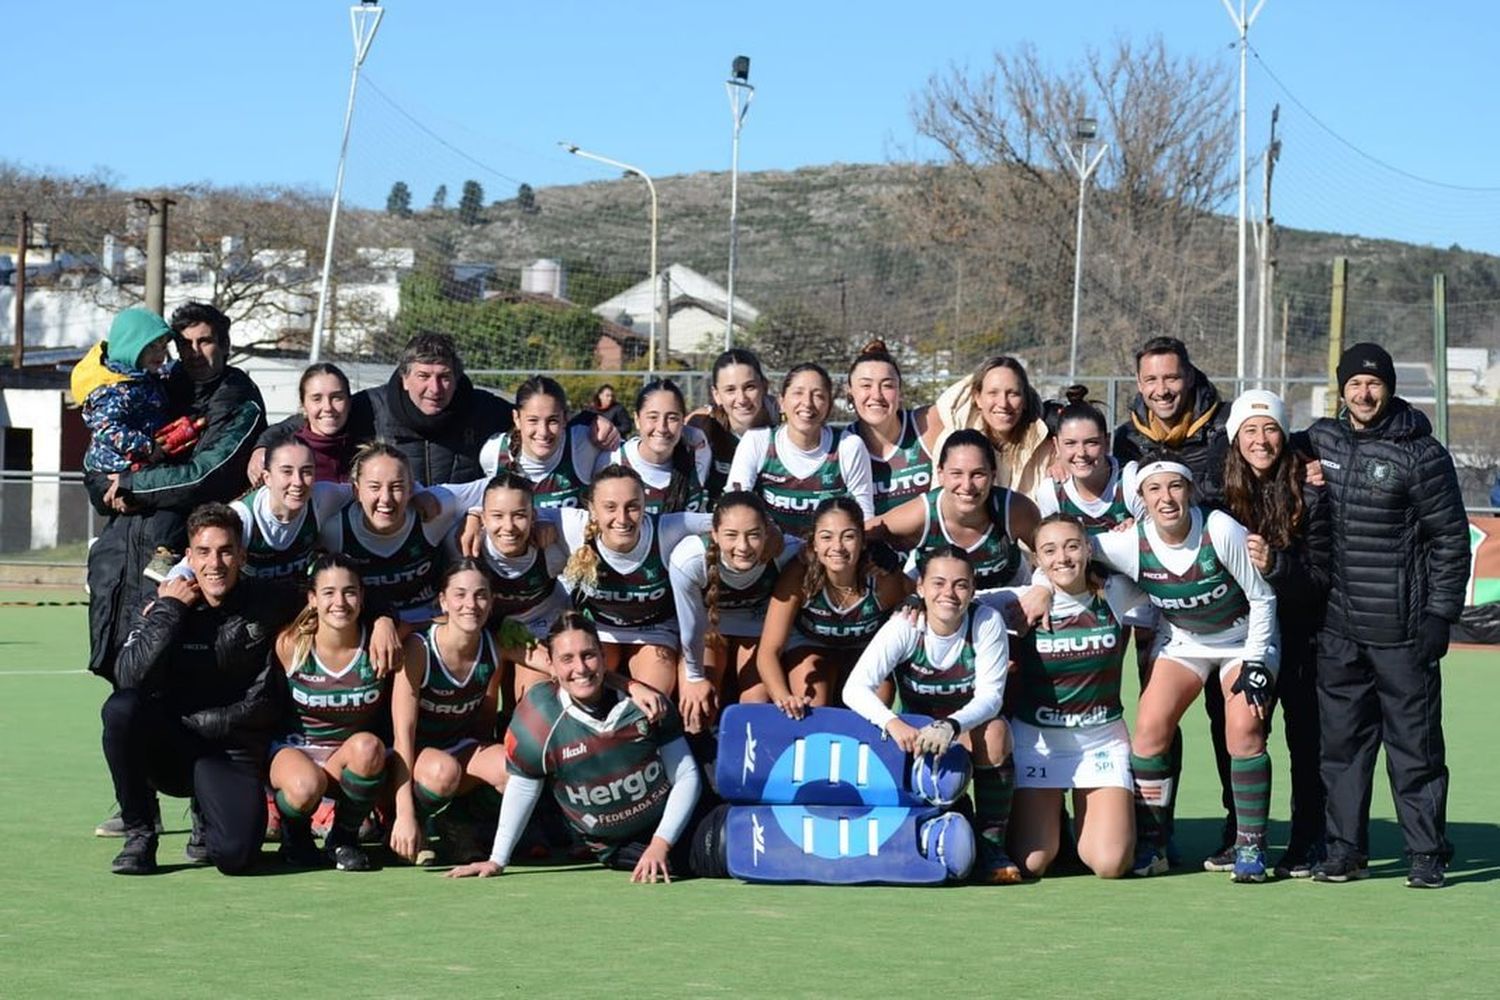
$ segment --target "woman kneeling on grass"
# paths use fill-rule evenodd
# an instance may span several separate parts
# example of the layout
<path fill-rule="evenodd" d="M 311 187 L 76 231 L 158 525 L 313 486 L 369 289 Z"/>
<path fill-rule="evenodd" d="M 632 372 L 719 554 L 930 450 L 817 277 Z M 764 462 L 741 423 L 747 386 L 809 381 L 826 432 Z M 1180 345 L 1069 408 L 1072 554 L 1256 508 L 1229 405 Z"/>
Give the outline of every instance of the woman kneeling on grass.
<path fill-rule="evenodd" d="M 607 868 L 632 871 L 631 882 L 663 882 L 699 866 L 687 857 L 700 838 L 684 836 L 695 820 L 701 779 L 674 709 L 652 724 L 635 704 L 605 684 L 606 668 L 602 646 L 591 622 L 577 612 L 567 612 L 553 625 L 547 643 L 556 679 L 531 687 L 517 709 L 504 741 L 509 775 L 490 859 L 451 869 L 447 877 L 489 877 L 503 873 L 547 781 L 567 821 Z"/>
<path fill-rule="evenodd" d="M 371 862 L 357 841 L 360 824 L 374 806 L 385 772 L 386 746 L 372 731 L 380 727 L 388 685 L 371 660 L 367 645 L 369 632 L 362 620 L 364 587 L 352 563 L 340 554 L 319 555 L 309 571 L 307 606 L 277 640 L 275 654 L 286 676 L 294 711 L 291 730 L 273 744 L 269 778 L 281 818 L 281 855 L 290 865 L 317 868 L 326 860 L 341 870 L 367 871 Z M 336 792 L 335 816 L 321 855 L 312 840 L 311 815 L 330 788 Z"/>
<path fill-rule="evenodd" d="M 965 550 L 952 544 L 928 554 L 917 587 L 926 624 L 920 628 L 899 613 L 886 622 L 863 652 L 842 691 L 845 704 L 872 723 L 908 753 L 942 754 L 955 739 L 969 749 L 974 764 L 973 797 L 980 852 L 972 878 L 999 885 L 1021 882 L 1021 872 L 1006 854 L 1005 846 L 1015 774 L 1011 760 L 1009 727 L 998 716 L 1004 692 L 1009 643 L 1001 612 L 974 603 L 974 571 Z M 893 677 L 905 711 L 933 716 L 935 721 L 919 730 L 896 716 L 878 690 Z"/>
<path fill-rule="evenodd" d="M 1104 576 L 1089 562 L 1090 546 L 1086 525 L 1072 515 L 1054 513 L 1045 518 L 1035 537 L 1035 551 L 1040 568 L 1056 591 L 1046 626 L 1015 643 L 1018 671 L 1014 681 L 1013 729 L 1018 787 L 1011 831 L 1011 845 L 1027 874 L 1040 878 L 1058 855 L 1063 794 L 1072 789 L 1078 858 L 1099 876 L 1114 879 L 1130 871 L 1135 841 L 1129 735 L 1120 698 L 1122 662 L 1129 633 L 1126 620 L 1149 622 L 1154 618 L 1141 592 L 1121 575 Z"/>
<path fill-rule="evenodd" d="M 458 864 L 474 859 L 470 833 L 474 817 L 456 815 L 455 797 L 473 793 L 489 801 L 480 803 L 496 809 L 506 782 L 503 748 L 494 741 L 501 677 L 499 658 L 486 630 L 491 604 L 491 585 L 479 562 L 465 558 L 451 565 L 444 575 L 438 597 L 442 619 L 406 640 L 403 671 L 396 678 L 392 702 L 392 716 L 397 762 L 394 823 L 389 841 L 394 852 L 411 863 L 426 860 L 424 828 L 430 818 L 438 821 L 445 860 Z"/>

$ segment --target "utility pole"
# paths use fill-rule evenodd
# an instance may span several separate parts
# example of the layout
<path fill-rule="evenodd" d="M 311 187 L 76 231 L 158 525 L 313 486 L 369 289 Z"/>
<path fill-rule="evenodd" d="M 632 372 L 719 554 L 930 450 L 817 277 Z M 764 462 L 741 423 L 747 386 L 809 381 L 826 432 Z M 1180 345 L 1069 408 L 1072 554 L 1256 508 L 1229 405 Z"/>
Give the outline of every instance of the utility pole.
<path fill-rule="evenodd" d="M 145 282 L 145 307 L 160 315 L 164 314 L 165 264 L 167 240 L 167 225 L 168 207 L 176 203 L 163 195 L 155 199 L 137 199 L 137 203 L 146 207 L 148 213 L 147 228 Z"/>
<path fill-rule="evenodd" d="M 738 196 L 738 173 L 740 134 L 745 119 L 755 95 L 755 89 L 748 81 L 750 58 L 739 54 L 732 62 L 731 77 L 725 82 L 732 118 L 731 202 L 729 224 L 729 253 L 726 294 L 727 302 L 724 347 L 726 351 L 732 348 L 734 336 L 735 282 L 738 254 L 737 248 L 738 232 L 737 214 Z"/>
<path fill-rule="evenodd" d="M 1274 169 L 1281 150 L 1280 140 L 1275 137 L 1279 113 L 1279 104 L 1272 108 L 1270 140 L 1264 162 L 1263 219 L 1259 245 L 1258 315 L 1256 363 L 1256 386 L 1263 389 L 1267 362 L 1267 338 L 1277 262 L 1274 250 L 1274 221 L 1272 213 L 1272 184 Z"/>
<path fill-rule="evenodd" d="M 1070 384 L 1076 382 L 1081 296 L 1085 201 L 1088 181 L 1109 148 L 1107 143 L 1102 143 L 1092 158 L 1089 157 L 1089 143 L 1097 137 L 1097 119 L 1081 118 L 1074 123 L 1074 136 L 1081 144 L 1080 153 L 1075 157 L 1070 145 L 1065 145 L 1064 150 L 1079 179 L 1075 244 L 1075 257 L 1068 379 Z"/>
<path fill-rule="evenodd" d="M 24 363 L 25 337 L 24 307 L 26 264 L 27 249 L 30 241 L 29 237 L 30 221 L 28 213 L 23 210 L 17 213 L 17 248 L 15 282 L 14 315 L 14 341 L 12 353 L 12 370 L 19 372 Z"/>
<path fill-rule="evenodd" d="M 1245 9 L 1245 0 L 1241 0 L 1237 14 L 1230 0 L 1221 0 L 1239 33 L 1239 101 L 1238 114 L 1239 136 L 1239 160 L 1237 308 L 1237 392 L 1243 389 L 1246 376 L 1246 301 L 1245 296 L 1247 245 L 1247 174 L 1246 129 L 1248 30 L 1264 6 L 1265 0 L 1260 0 L 1247 17 Z"/>

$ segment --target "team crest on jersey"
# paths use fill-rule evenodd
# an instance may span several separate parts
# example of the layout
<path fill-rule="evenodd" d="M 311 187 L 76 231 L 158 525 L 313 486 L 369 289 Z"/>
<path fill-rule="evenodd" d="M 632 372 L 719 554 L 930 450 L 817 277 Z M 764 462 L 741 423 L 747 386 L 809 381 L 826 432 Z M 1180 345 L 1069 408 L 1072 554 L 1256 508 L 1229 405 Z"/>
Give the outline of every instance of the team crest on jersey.
<path fill-rule="evenodd" d="M 648 735 L 650 727 L 649 722 L 643 719 L 637 721 L 635 725 L 637 732 L 643 737 Z"/>

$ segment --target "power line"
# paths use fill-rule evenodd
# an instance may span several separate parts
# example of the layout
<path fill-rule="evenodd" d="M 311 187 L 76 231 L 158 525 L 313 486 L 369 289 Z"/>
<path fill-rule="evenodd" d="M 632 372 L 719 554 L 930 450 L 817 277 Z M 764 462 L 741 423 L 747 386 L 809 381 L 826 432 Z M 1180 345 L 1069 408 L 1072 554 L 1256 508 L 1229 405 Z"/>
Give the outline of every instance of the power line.
<path fill-rule="evenodd" d="M 394 110 L 413 125 L 440 145 L 477 167 L 497 177 L 517 185 L 523 182 L 485 163 L 447 140 L 407 111 L 375 84 L 368 74 L 363 74 L 362 79 L 371 90 Z"/>
<path fill-rule="evenodd" d="M 1274 72 L 1254 46 L 1250 46 L 1250 51 L 1273 82 L 1280 88 L 1284 95 L 1323 131 L 1358 155 L 1384 169 L 1413 181 L 1431 186 L 1452 190 L 1479 193 L 1500 193 L 1500 187 L 1462 185 L 1430 179 L 1400 168 L 1364 150 L 1332 128 L 1301 101 Z"/>

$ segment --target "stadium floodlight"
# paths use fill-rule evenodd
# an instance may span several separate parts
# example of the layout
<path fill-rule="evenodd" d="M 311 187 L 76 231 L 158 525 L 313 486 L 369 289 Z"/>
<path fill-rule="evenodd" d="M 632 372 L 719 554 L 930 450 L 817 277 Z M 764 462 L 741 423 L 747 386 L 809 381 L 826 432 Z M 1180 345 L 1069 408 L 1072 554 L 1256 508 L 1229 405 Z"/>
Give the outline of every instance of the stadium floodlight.
<path fill-rule="evenodd" d="M 653 179 L 643 170 L 635 166 L 585 150 L 574 143 L 560 140 L 559 144 L 570 154 L 620 169 L 626 174 L 640 177 L 647 185 L 650 197 L 650 278 L 652 290 L 652 307 L 649 326 L 648 349 L 648 374 L 654 378 L 656 371 L 657 323 L 660 306 L 660 284 L 658 272 L 658 201 Z"/>
<path fill-rule="evenodd" d="M 1079 192 L 1076 223 L 1075 262 L 1069 368 L 1069 384 L 1076 382 L 1081 296 L 1081 271 L 1083 255 L 1084 209 L 1088 181 L 1108 148 L 1108 143 L 1101 143 L 1093 157 L 1089 158 L 1089 146 L 1098 136 L 1098 121 L 1091 117 L 1080 117 L 1074 120 L 1073 137 L 1080 145 L 1079 153 L 1075 156 L 1071 144 L 1064 144 L 1064 150 L 1079 179 Z"/>
<path fill-rule="evenodd" d="M 1247 214 L 1247 181 L 1246 120 L 1248 32 L 1264 5 L 1266 0 L 1259 0 L 1247 16 L 1245 0 L 1240 0 L 1238 13 L 1229 0 L 1221 0 L 1238 33 L 1239 67 L 1238 134 L 1239 138 L 1237 299 L 1237 375 L 1236 393 L 1244 391 L 1246 376 L 1246 324 Z"/>
<path fill-rule="evenodd" d="M 737 194 L 739 147 L 741 129 L 755 93 L 755 88 L 748 82 L 750 62 L 749 56 L 739 55 L 732 61 L 731 76 L 725 83 L 732 116 L 732 142 L 730 226 L 725 338 L 724 347 L 728 351 L 733 345 L 735 294 L 735 280 L 737 261 Z"/>
<path fill-rule="evenodd" d="M 339 158 L 327 232 L 322 272 L 309 353 L 309 363 L 316 363 L 319 359 L 325 317 L 327 313 L 332 259 L 338 214 L 340 206 L 353 113 L 360 71 L 385 12 L 376 0 L 361 0 L 360 4 L 349 7 L 354 49 L 354 55 Z"/>

